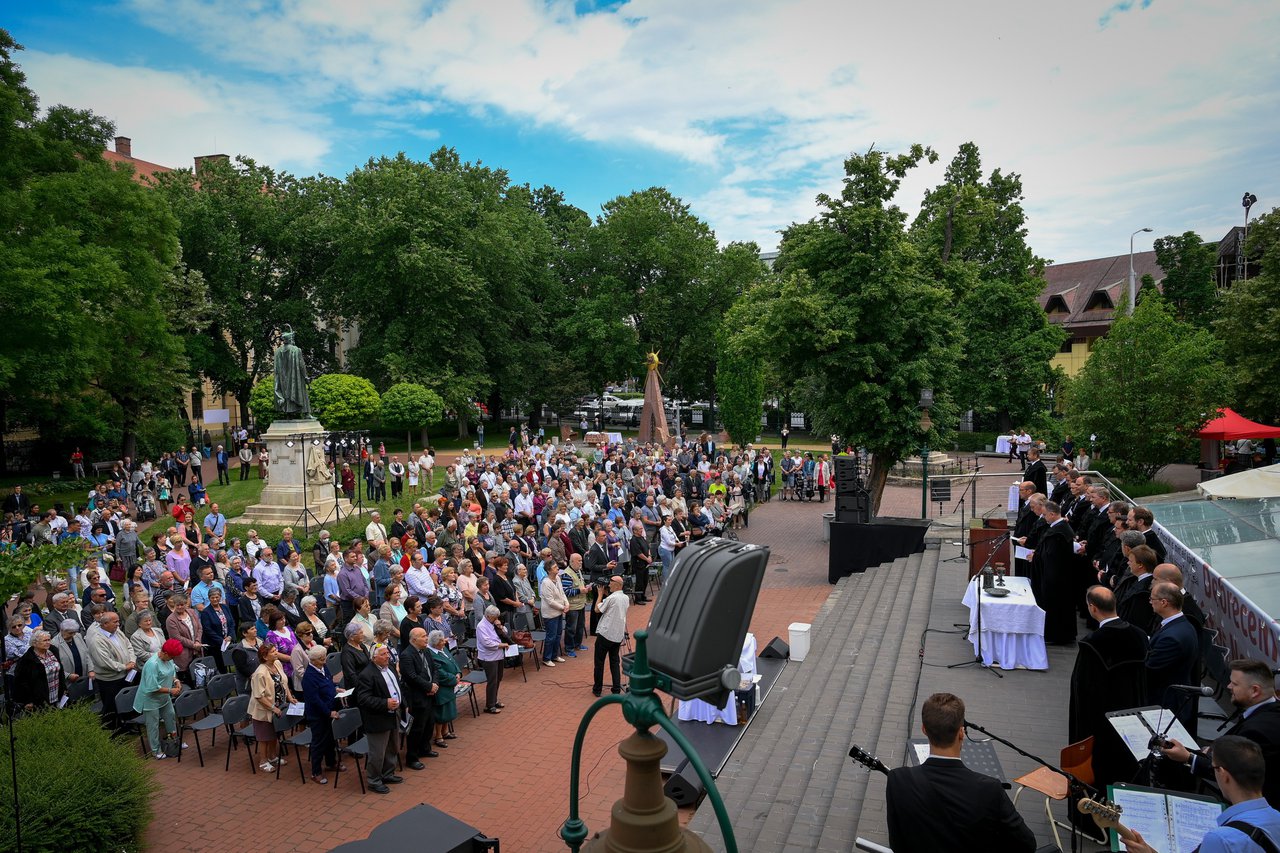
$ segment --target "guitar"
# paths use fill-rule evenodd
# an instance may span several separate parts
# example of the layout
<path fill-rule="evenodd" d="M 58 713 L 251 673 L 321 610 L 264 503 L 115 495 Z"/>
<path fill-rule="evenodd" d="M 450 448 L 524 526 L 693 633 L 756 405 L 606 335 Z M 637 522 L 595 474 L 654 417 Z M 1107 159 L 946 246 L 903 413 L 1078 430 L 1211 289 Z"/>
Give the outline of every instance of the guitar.
<path fill-rule="evenodd" d="M 1119 819 L 1122 812 L 1121 806 L 1106 800 L 1101 801 L 1085 798 L 1078 801 L 1077 808 L 1081 813 L 1088 814 L 1101 830 L 1114 829 L 1124 841 L 1136 841 L 1136 835 L 1132 830 L 1122 824 Z"/>
<path fill-rule="evenodd" d="M 849 756 L 860 763 L 869 770 L 875 770 L 886 775 L 889 773 L 889 768 L 878 759 L 855 744 L 849 751 Z"/>

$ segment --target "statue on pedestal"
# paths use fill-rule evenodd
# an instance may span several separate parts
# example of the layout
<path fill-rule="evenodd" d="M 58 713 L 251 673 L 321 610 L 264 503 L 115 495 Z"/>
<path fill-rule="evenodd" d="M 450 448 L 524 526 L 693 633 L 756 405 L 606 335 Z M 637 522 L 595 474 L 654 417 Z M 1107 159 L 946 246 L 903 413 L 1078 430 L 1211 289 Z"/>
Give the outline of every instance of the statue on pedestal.
<path fill-rule="evenodd" d="M 274 354 L 274 392 L 276 409 L 280 419 L 289 419 L 295 417 L 310 417 L 311 409 L 307 387 L 306 371 L 301 351 L 294 343 L 294 333 L 288 324 L 281 335 L 281 342 Z"/>

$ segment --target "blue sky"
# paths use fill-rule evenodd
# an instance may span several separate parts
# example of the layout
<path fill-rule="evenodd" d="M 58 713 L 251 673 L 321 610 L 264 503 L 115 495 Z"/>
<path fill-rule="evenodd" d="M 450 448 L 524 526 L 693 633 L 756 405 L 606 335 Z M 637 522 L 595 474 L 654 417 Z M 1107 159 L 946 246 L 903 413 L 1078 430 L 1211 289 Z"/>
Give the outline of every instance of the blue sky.
<path fill-rule="evenodd" d="M 712 225 L 721 241 L 754 240 L 765 250 L 775 248 L 778 230 L 814 215 L 817 192 L 838 192 L 844 157 L 872 146 L 896 151 L 918 141 L 937 148 L 942 161 L 905 181 L 898 202 L 912 213 L 962 141 L 978 143 L 986 166 L 1023 175 L 1032 248 L 1059 262 L 1124 252 L 1133 229 L 1153 227 L 1136 245 L 1148 249 L 1153 236 L 1193 229 L 1212 240 L 1243 220 L 1239 200 L 1246 189 L 1259 197 L 1255 214 L 1280 206 L 1280 9 L 1274 0 L 1179 2 L 1172 0 L 994 0 L 873 3 L 862 0 L 734 0 L 595 2 L 588 0 L 125 0 L 90 2 L 11 0 L 3 23 L 27 49 L 19 58 L 42 101 L 88 107 L 114 120 L 137 157 L 179 167 L 206 153 L 244 154 L 292 173 L 344 175 L 371 157 L 402 151 L 423 158 L 441 144 L 456 147 L 462 157 L 506 168 L 514 181 L 553 185 L 594 216 L 614 196 L 655 185 L 666 185 Z"/>

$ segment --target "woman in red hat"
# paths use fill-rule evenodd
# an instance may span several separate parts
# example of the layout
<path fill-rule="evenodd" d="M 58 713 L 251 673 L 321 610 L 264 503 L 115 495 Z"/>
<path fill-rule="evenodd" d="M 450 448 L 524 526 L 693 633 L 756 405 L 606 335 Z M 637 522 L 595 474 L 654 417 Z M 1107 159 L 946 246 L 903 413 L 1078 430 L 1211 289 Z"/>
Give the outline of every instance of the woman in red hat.
<path fill-rule="evenodd" d="M 134 699 L 133 709 L 143 714 L 149 743 L 156 759 L 167 759 L 160 734 L 160 725 L 163 721 L 165 736 L 172 736 L 177 730 L 173 699 L 181 690 L 174 661 L 183 651 L 183 644 L 175 639 L 169 639 L 162 644 L 159 652 L 147 660 L 142 669 L 141 681 Z M 178 748 L 185 748 L 185 743 Z"/>

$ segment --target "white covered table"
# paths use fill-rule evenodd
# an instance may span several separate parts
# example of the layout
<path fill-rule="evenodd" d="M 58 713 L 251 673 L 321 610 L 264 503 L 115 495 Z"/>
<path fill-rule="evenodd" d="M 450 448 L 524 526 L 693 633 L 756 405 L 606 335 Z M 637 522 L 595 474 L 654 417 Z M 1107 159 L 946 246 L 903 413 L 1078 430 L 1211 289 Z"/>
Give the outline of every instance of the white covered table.
<path fill-rule="evenodd" d="M 678 719 L 684 721 L 701 721 L 709 724 L 721 721 L 729 725 L 737 725 L 737 694 L 731 691 L 725 707 L 718 708 L 703 700 L 697 699 L 682 701 L 679 706 L 677 714 Z M 742 652 L 738 664 L 738 668 L 745 680 L 750 680 L 756 673 L 756 662 L 757 644 L 754 635 L 748 631 L 745 638 Z"/>
<path fill-rule="evenodd" d="M 1048 662 L 1044 636 L 1045 613 L 1036 603 L 1030 587 L 1029 579 L 1021 577 L 1007 577 L 1004 582 L 1010 593 L 1007 597 L 997 598 L 986 595 L 981 595 L 981 653 L 983 665 L 990 666 L 995 662 L 1004 670 L 1020 669 L 1048 670 Z M 978 574 L 967 586 L 963 601 L 970 611 L 969 638 L 978 653 L 978 611 L 976 607 L 981 580 Z"/>
<path fill-rule="evenodd" d="M 1004 454 L 1009 454 L 1012 444 L 1012 437 L 1008 435 L 997 436 L 995 447 L 997 453 Z"/>

